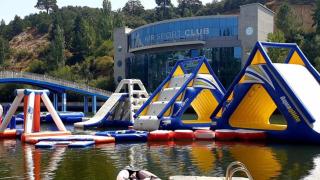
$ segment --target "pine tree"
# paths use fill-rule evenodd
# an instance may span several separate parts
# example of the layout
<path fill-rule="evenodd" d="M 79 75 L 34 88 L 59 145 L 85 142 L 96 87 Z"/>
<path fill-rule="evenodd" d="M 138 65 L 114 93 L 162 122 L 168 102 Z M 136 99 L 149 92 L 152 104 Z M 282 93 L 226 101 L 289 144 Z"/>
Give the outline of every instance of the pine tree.
<path fill-rule="evenodd" d="M 61 67 L 65 65 L 65 57 L 64 53 L 65 47 L 65 43 L 63 31 L 58 24 L 56 27 L 53 32 L 53 35 L 52 40 L 50 45 L 49 62 L 49 69 L 54 69 L 57 67 Z"/>
<path fill-rule="evenodd" d="M 132 16 L 141 16 L 144 12 L 144 6 L 142 5 L 140 0 L 129 0 L 125 5 L 122 10 L 125 14 Z"/>
<path fill-rule="evenodd" d="M 313 26 L 316 26 L 316 31 L 318 35 L 320 32 L 320 0 L 317 0 L 316 2 L 316 6 L 313 12 L 313 17 L 312 17 L 314 22 Z"/>
<path fill-rule="evenodd" d="M 2 37 L 0 35 L 0 64 L 3 64 L 6 58 L 9 51 L 8 48 L 9 48 L 8 43 L 8 41 Z"/>
<path fill-rule="evenodd" d="M 111 2 L 107 0 L 104 0 L 102 6 L 103 6 L 101 16 L 101 20 L 98 22 L 100 22 L 99 26 L 100 26 L 99 31 L 100 37 L 101 35 L 102 40 L 110 39 L 112 35 L 113 27 L 113 19 L 111 7 Z"/>
<path fill-rule="evenodd" d="M 46 10 L 46 12 L 48 15 L 50 10 L 55 10 L 57 7 L 57 1 L 55 0 L 38 0 L 36 6 L 35 4 L 35 8 L 42 10 Z"/>
<path fill-rule="evenodd" d="M 80 58 L 84 58 L 84 57 L 89 55 L 92 54 L 93 51 L 95 47 L 96 39 L 96 35 L 94 30 L 92 26 L 84 19 L 83 19 L 79 16 L 78 16 L 75 21 L 74 28 L 74 36 L 72 43 L 72 47 L 74 52 L 77 52 L 80 57 Z"/>

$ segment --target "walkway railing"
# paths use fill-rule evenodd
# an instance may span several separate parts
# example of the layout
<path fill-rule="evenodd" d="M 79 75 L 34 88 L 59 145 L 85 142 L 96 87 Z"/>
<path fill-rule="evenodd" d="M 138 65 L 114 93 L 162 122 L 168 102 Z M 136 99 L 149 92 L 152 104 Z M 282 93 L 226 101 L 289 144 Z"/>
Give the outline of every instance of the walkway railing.
<path fill-rule="evenodd" d="M 109 97 L 111 96 L 112 92 L 96 88 L 81 84 L 56 78 L 51 76 L 38 74 L 32 73 L 22 72 L 4 71 L 0 71 L 0 79 L 11 78 L 18 78 L 16 79 L 22 78 L 39 81 L 47 82 L 58 85 L 59 86 L 63 86 L 67 87 L 63 89 L 73 88 L 88 92 L 92 94 Z"/>

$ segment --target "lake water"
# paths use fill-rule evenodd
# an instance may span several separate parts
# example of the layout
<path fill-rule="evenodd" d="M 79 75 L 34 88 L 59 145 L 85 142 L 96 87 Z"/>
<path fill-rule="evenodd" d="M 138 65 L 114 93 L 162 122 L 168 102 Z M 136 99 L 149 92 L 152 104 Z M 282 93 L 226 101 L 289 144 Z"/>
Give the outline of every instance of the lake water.
<path fill-rule="evenodd" d="M 69 149 L 64 147 L 60 147 L 55 149 L 36 149 L 34 146 L 22 144 L 19 140 L 0 140 L 0 179 L 103 179 L 112 180 L 116 178 L 118 172 L 127 165 L 131 165 L 149 170 L 163 179 L 167 179 L 172 175 L 194 175 L 217 176 L 223 176 L 229 163 L 237 160 L 243 162 L 250 171 L 255 179 L 320 179 L 320 148 L 317 146 L 295 145 L 265 144 L 230 142 L 203 142 L 199 141 L 191 142 L 138 143 L 130 144 L 114 144 L 100 145 L 92 148 L 80 149 Z"/>

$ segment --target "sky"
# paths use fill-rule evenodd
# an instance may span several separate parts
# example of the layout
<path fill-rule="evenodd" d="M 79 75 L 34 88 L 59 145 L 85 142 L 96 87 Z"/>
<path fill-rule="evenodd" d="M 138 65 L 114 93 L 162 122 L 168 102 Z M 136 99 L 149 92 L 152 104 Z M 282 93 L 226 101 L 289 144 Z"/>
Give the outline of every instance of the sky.
<path fill-rule="evenodd" d="M 37 0 L 1 0 L 0 3 L 0 20 L 2 19 L 6 20 L 5 21 L 7 25 L 14 17 L 16 15 L 23 17 L 30 14 L 31 13 L 36 13 L 40 11 L 35 8 L 34 7 L 37 2 Z M 57 3 L 59 7 L 68 6 L 68 5 L 77 6 L 100 7 L 98 8 L 102 7 L 102 1 L 104 0 L 57 0 Z M 128 0 L 111 0 L 112 8 L 114 10 L 118 9 L 123 7 L 127 1 Z M 156 0 L 140 0 L 145 9 L 150 9 L 155 7 L 156 6 L 155 1 Z M 211 0 L 200 0 L 205 4 L 213 1 Z M 172 0 L 172 2 L 176 7 L 177 3 L 177 0 Z"/>

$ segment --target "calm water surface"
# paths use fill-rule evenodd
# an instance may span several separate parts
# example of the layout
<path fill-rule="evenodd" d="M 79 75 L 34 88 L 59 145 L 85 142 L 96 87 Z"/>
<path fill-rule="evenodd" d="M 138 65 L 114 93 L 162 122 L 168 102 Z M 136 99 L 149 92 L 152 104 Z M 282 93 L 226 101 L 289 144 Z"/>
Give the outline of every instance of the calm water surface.
<path fill-rule="evenodd" d="M 54 149 L 35 149 L 34 146 L 22 144 L 19 140 L 0 140 L 0 179 L 107 179 L 114 180 L 117 174 L 124 166 L 131 165 L 149 170 L 163 179 L 167 179 L 172 175 L 194 175 L 217 176 L 223 176 L 227 166 L 230 162 L 237 160 L 243 162 L 248 168 L 255 179 L 320 179 L 320 146 L 292 145 L 280 145 L 226 142 L 175 142 L 153 143 L 115 144 L 100 145 L 92 148 L 80 149 L 70 149 L 62 147 Z"/>

